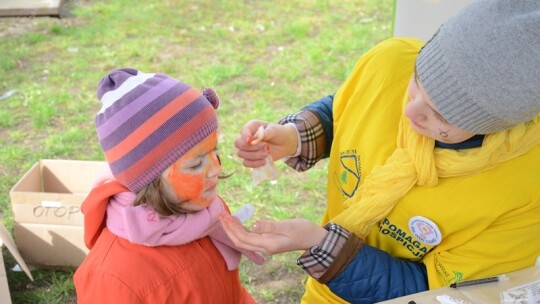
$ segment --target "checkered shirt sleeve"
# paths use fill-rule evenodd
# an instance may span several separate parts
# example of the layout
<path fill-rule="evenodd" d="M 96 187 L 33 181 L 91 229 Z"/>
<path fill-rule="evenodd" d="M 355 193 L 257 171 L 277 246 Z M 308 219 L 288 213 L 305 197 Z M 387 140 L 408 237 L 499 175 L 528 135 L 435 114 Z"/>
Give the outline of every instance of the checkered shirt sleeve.
<path fill-rule="evenodd" d="M 316 245 L 305 251 L 297 260 L 297 264 L 307 273 L 314 278 L 318 279 L 323 275 L 333 262 L 349 238 L 350 234 L 349 232 L 340 226 L 334 223 L 330 223 L 324 226 L 329 232 L 320 246 Z"/>
<path fill-rule="evenodd" d="M 309 169 L 315 165 L 324 155 L 326 140 L 323 128 L 319 118 L 315 113 L 309 110 L 305 110 L 288 115 L 281 119 L 278 123 L 283 125 L 289 123 L 294 124 L 299 132 L 301 144 L 301 150 L 300 155 L 286 159 L 285 163 L 289 166 L 297 171 L 304 171 Z"/>

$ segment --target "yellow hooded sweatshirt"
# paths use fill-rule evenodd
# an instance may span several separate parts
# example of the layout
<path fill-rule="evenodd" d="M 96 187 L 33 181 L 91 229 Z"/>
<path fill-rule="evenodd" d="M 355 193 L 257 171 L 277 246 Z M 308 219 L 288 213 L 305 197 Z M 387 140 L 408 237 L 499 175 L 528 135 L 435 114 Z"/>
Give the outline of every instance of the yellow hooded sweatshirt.
<path fill-rule="evenodd" d="M 407 85 L 413 73 L 414 63 L 422 42 L 417 40 L 393 38 L 380 43 L 361 57 L 350 76 L 335 95 L 333 106 L 334 134 L 329 161 L 328 186 L 328 206 L 323 218 L 323 224 L 333 220 L 366 240 L 368 244 L 383 250 L 398 258 L 425 263 L 430 288 L 445 286 L 457 281 L 500 274 L 534 265 L 536 259 L 540 254 L 540 174 L 540 115 L 531 121 L 518 125 L 512 129 L 484 136 L 482 147 L 462 150 L 434 148 L 434 141 L 413 131 L 403 113 L 408 100 Z M 347 303 L 310 277 L 302 303 Z"/>

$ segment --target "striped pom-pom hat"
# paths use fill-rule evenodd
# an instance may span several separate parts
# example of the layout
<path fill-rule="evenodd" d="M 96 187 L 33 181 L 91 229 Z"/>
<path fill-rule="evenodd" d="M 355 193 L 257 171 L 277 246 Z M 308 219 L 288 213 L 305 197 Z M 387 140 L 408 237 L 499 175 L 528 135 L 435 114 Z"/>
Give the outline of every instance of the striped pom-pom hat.
<path fill-rule="evenodd" d="M 218 129 L 216 110 L 220 101 L 212 89 L 204 89 L 201 93 L 187 84 L 163 74 L 148 74 L 132 68 L 123 68 L 112 71 L 100 80 L 97 90 L 97 96 L 102 102 L 102 106 L 95 118 L 95 123 L 99 141 L 114 177 L 131 191 L 137 193 L 159 176 L 178 159 L 193 147 Z"/>

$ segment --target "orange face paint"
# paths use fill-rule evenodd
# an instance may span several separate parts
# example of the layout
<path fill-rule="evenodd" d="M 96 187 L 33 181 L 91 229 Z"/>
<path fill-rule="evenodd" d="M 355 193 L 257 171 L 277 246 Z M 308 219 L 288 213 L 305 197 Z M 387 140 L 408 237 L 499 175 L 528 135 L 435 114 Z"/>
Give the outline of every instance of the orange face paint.
<path fill-rule="evenodd" d="M 178 163 L 172 165 L 171 170 L 169 174 L 169 180 L 179 200 L 188 200 L 193 201 L 200 197 L 202 192 L 204 188 L 204 176 L 201 174 L 186 174 L 182 172 L 181 167 Z"/>
<path fill-rule="evenodd" d="M 215 150 L 217 142 L 217 133 L 215 132 L 195 146 L 185 154 L 171 166 L 166 177 L 179 201 L 189 201 L 189 203 L 197 205 L 204 208 L 211 204 L 217 194 L 215 186 L 217 186 L 218 177 L 221 172 L 221 168 Z"/>

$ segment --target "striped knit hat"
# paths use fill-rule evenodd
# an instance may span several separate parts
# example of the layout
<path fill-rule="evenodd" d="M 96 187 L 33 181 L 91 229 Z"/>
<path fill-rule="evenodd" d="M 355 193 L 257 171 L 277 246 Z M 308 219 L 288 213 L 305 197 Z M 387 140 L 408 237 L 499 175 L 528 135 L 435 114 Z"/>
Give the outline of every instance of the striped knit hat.
<path fill-rule="evenodd" d="M 122 68 L 111 72 L 100 80 L 97 90 L 97 96 L 102 102 L 102 106 L 95 119 L 95 123 L 99 141 L 114 177 L 133 192 L 137 193 L 158 177 L 170 166 L 184 154 L 212 133 L 217 130 L 217 119 L 216 110 L 220 101 L 212 89 L 204 89 L 202 94 L 187 84 L 162 74 L 147 74 L 132 68 Z"/>

